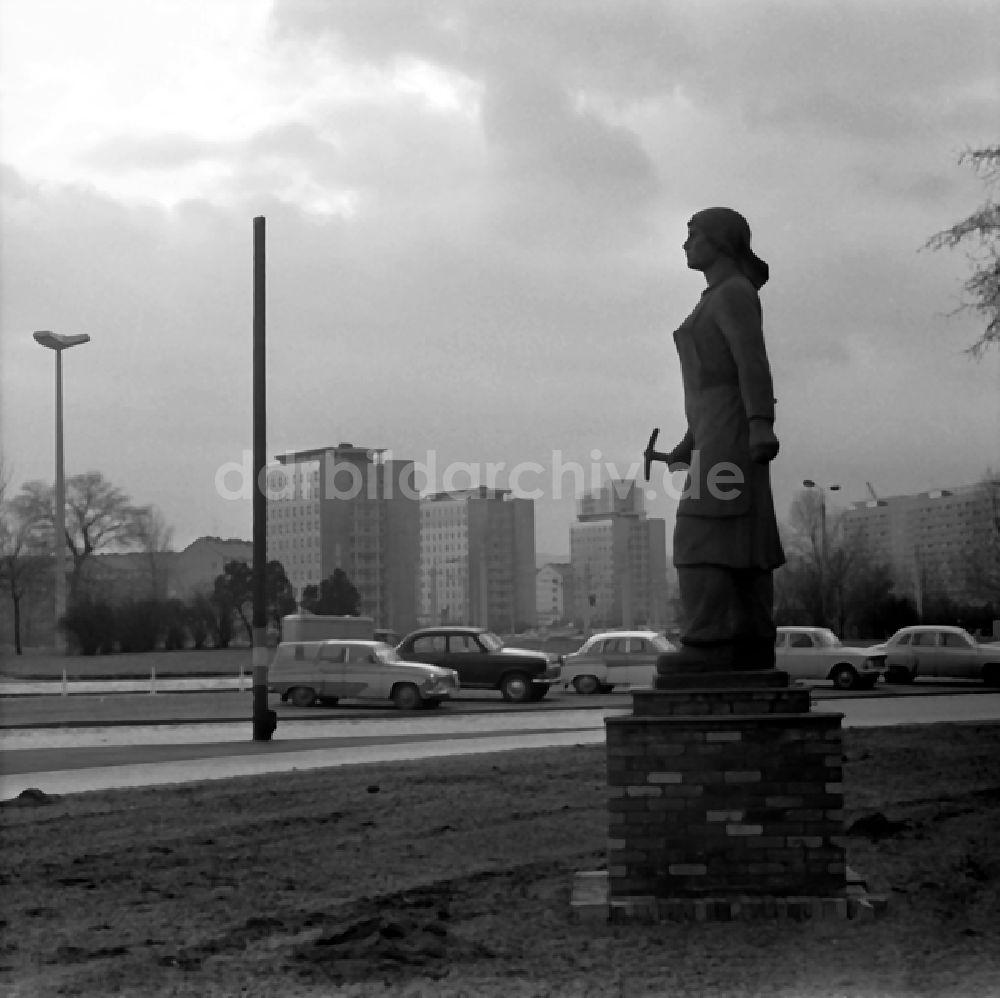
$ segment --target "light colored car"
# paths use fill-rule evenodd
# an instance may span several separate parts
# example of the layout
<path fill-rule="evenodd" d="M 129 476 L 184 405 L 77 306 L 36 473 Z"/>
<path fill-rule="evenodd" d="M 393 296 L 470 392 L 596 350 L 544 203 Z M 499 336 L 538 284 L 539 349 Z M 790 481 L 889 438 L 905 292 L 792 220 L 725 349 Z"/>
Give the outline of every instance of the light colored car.
<path fill-rule="evenodd" d="M 332 639 L 320 641 L 290 641 L 279 644 L 268 672 L 269 691 L 280 694 L 282 702 L 289 701 L 296 706 L 305 707 L 318 703 L 324 706 L 334 706 L 342 699 L 389 700 L 401 709 L 408 710 L 420 707 L 434 707 L 458 692 L 460 686 L 457 674 L 453 670 L 432 665 L 403 661 L 391 645 L 370 640 Z"/>
<path fill-rule="evenodd" d="M 776 668 L 787 673 L 792 680 L 828 680 L 838 689 L 871 689 L 886 674 L 886 657 L 881 648 L 857 647 L 845 646 L 833 632 L 826 628 L 797 626 L 778 627 L 775 644 Z"/>
<path fill-rule="evenodd" d="M 886 651 L 889 682 L 909 683 L 920 677 L 982 679 L 987 685 L 1000 686 L 1000 642 L 979 643 L 962 627 L 941 625 L 914 625 L 900 629 L 882 646 Z"/>
<path fill-rule="evenodd" d="M 582 695 L 609 692 L 616 687 L 653 687 L 656 677 L 656 663 L 660 654 L 676 650 L 674 645 L 658 632 L 649 630 L 623 630 L 598 633 L 589 638 L 578 651 L 565 656 L 560 670 L 560 682 L 564 688 L 572 688 Z"/>

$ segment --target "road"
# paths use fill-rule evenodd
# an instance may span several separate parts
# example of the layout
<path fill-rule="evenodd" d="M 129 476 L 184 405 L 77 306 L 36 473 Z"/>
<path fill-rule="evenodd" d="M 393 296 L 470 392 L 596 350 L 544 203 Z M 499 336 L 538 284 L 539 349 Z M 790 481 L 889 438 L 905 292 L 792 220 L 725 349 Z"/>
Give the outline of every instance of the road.
<path fill-rule="evenodd" d="M 541 703 L 514 707 L 488 696 L 469 696 L 433 712 L 403 715 L 380 707 L 301 711 L 278 703 L 279 725 L 272 742 L 253 742 L 250 720 L 250 695 L 233 693 L 139 696 L 123 694 L 100 697 L 56 697 L 4 700 L 0 745 L 0 800 L 9 800 L 31 786 L 55 795 L 108 788 L 185 782 L 371 762 L 397 761 L 448 755 L 604 742 L 604 718 L 630 711 L 632 701 L 626 694 L 584 698 L 558 691 Z M 813 709 L 842 713 L 845 727 L 942 722 L 1000 721 L 1000 694 L 969 687 L 947 690 L 919 686 L 913 689 L 842 696 L 823 689 L 815 694 Z M 85 708 L 74 722 L 78 702 Z"/>
<path fill-rule="evenodd" d="M 108 725 L 139 722 L 158 723 L 193 721 L 239 721 L 251 717 L 252 705 L 248 686 L 237 692 L 234 679 L 229 679 L 230 689 L 224 690 L 194 686 L 184 693 L 165 691 L 158 680 L 155 695 L 148 694 L 149 682 L 145 681 L 145 693 L 131 692 L 131 684 L 120 681 L 113 683 L 92 681 L 69 684 L 70 695 L 11 695 L 3 691 L 26 689 L 28 684 L 0 684 L 0 728 L 20 727 Z M 542 702 L 522 705 L 505 704 L 497 692 L 463 690 L 456 700 L 443 706 L 441 712 L 542 711 L 565 709 L 606 709 L 631 704 L 627 693 L 619 692 L 601 696 L 582 696 L 556 687 Z M 880 686 L 874 690 L 845 695 L 829 686 L 814 686 L 814 698 L 923 696 L 931 693 L 982 694 L 985 688 L 979 683 L 920 682 L 909 686 Z M 297 708 L 270 698 L 281 720 L 289 719 L 399 717 L 393 705 L 360 702 L 341 708 Z M 49 683 L 43 688 L 60 690 L 59 683 Z M 201 684 L 205 680 L 189 680 L 185 682 Z"/>

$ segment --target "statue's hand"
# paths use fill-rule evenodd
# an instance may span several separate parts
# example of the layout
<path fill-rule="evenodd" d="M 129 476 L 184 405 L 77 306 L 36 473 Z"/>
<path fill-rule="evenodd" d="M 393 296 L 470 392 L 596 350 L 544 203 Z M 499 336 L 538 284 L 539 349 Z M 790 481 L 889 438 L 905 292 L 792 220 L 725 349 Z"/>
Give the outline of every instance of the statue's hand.
<path fill-rule="evenodd" d="M 677 457 L 676 450 L 667 453 L 663 455 L 663 459 L 667 465 L 668 469 L 671 473 L 681 470 L 688 469 L 690 466 L 689 460 Z"/>
<path fill-rule="evenodd" d="M 773 425 L 771 421 L 766 419 L 757 418 L 750 420 L 749 429 L 749 442 L 751 459 L 754 463 L 763 464 L 769 463 L 777 456 L 779 449 L 779 442 L 773 430 Z"/>

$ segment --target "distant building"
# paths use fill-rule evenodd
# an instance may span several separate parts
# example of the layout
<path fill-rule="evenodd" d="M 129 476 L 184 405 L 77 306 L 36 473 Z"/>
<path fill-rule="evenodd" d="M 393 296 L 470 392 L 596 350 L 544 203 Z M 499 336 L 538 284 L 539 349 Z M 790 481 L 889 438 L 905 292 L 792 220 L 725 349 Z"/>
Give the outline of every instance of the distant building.
<path fill-rule="evenodd" d="M 573 575 L 573 617 L 585 628 L 601 627 L 662 626 L 669 616 L 667 580 L 666 525 L 664 520 L 646 517 L 643 489 L 633 480 L 614 480 L 580 498 L 577 521 L 570 528 L 570 558 Z"/>
<path fill-rule="evenodd" d="M 173 557 L 167 565 L 167 595 L 174 598 L 187 599 L 199 592 L 211 592 L 216 578 L 224 572 L 226 562 L 236 561 L 252 564 L 253 546 L 251 542 L 237 539 L 224 540 L 216 537 L 200 537 Z"/>
<path fill-rule="evenodd" d="M 93 555 L 85 572 L 85 585 L 97 595 L 112 602 L 122 599 L 168 598 L 186 600 L 198 594 L 211 593 L 216 577 L 223 573 L 227 562 L 236 561 L 252 564 L 252 543 L 248 541 L 205 536 L 197 539 L 181 551 L 101 553 Z"/>
<path fill-rule="evenodd" d="M 889 567 L 897 594 L 911 597 L 921 613 L 925 601 L 944 598 L 958 602 L 976 599 L 976 594 L 970 590 L 967 571 L 971 555 L 986 548 L 998 529 L 997 487 L 981 483 L 908 495 L 900 495 L 853 503 L 842 515 L 845 532 L 856 534 L 872 557 Z"/>
<path fill-rule="evenodd" d="M 538 624 L 545 627 L 571 622 L 574 608 L 572 564 L 556 562 L 549 562 L 541 567 L 536 574 L 536 609 Z"/>
<path fill-rule="evenodd" d="M 505 632 L 518 632 L 536 624 L 534 501 L 513 496 L 509 490 L 496 490 L 483 487 L 432 494 L 420 499 L 420 619 L 425 623 L 467 623 Z"/>
<path fill-rule="evenodd" d="M 267 536 L 268 560 L 280 560 L 299 600 L 306 586 L 317 585 L 340 567 L 362 595 L 361 613 L 373 617 L 377 625 L 403 632 L 417 625 L 417 580 L 420 548 L 420 510 L 412 461 L 383 460 L 384 451 L 344 444 L 280 455 L 268 471 Z"/>

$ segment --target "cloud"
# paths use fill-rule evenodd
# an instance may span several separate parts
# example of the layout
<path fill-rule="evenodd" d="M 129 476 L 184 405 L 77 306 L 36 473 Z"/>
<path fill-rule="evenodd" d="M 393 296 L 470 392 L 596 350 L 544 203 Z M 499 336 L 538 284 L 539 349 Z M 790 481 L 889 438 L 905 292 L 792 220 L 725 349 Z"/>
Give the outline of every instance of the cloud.
<path fill-rule="evenodd" d="M 68 127 L 75 141 L 50 157 L 7 145 L 16 169 L 1 176 L 5 448 L 24 477 L 49 476 L 52 363 L 29 338 L 33 328 L 90 332 L 94 341 L 67 360 L 68 467 L 99 467 L 140 501 L 161 504 L 181 535 L 248 533 L 250 508 L 217 497 L 214 472 L 250 446 L 250 220 L 267 218 L 269 443 L 272 452 L 349 440 L 419 459 L 436 452 L 439 463 L 567 459 L 588 463 L 592 449 L 626 469 L 656 425 L 671 442 L 684 431 L 673 331 L 698 299 L 703 279 L 686 270 L 680 248 L 689 214 L 710 204 L 730 204 L 746 213 L 773 275 L 763 294 L 783 450 L 774 472 L 780 505 L 804 476 L 893 491 L 924 487 L 933 475 L 974 479 L 996 453 L 995 357 L 973 366 L 960 352 L 977 331 L 970 316 L 947 320 L 966 274 L 961 254 L 919 253 L 928 235 L 967 215 L 984 197 L 979 180 L 954 162 L 959 149 L 995 129 L 995 70 L 981 23 L 988 10 L 977 3 L 673 3 L 633 0 L 469 0 L 314 2 L 276 3 L 265 34 L 230 62 L 225 44 L 198 49 L 210 76 L 184 79 L 212 113 L 187 127 L 181 114 L 144 118 L 126 86 L 88 121 L 85 140 L 62 122 L 58 97 L 32 109 L 51 136 Z M 544 550 L 565 550 L 572 501 L 538 503 Z M 182 37 L 173 37 L 162 78 L 181 70 Z M 224 115 L 250 64 L 256 69 L 252 91 Z"/>
<path fill-rule="evenodd" d="M 141 136 L 133 134 L 112 136 L 97 143 L 85 157 L 94 165 L 112 171 L 125 171 L 138 168 L 171 171 L 179 167 L 209 159 L 222 159 L 232 154 L 232 144 L 205 141 L 185 134 L 172 133 Z"/>

